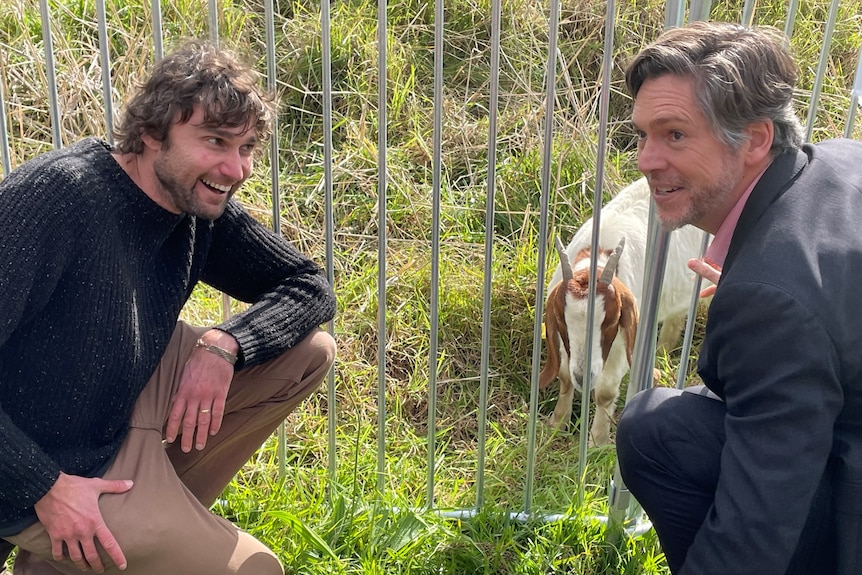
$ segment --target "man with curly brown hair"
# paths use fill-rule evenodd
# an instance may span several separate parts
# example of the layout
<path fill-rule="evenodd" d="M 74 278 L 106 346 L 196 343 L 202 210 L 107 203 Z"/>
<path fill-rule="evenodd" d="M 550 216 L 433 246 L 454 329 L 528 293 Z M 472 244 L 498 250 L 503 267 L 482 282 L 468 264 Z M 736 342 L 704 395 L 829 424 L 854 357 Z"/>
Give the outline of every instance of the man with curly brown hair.
<path fill-rule="evenodd" d="M 254 156 L 270 129 L 275 103 L 259 85 L 259 76 L 230 52 L 193 40 L 161 60 L 126 106 L 113 149 L 94 137 L 40 156 L 16 168 L 0 185 L 0 287 L 0 447 L 0 537 L 18 547 L 15 574 L 98 573 L 283 574 L 278 558 L 258 540 L 207 510 L 240 468 L 293 409 L 317 388 L 334 361 L 335 341 L 318 327 L 334 317 L 335 297 L 319 266 L 248 215 L 232 196 L 251 173 Z M 250 306 L 213 327 L 195 327 L 177 320 L 196 283 L 205 282 Z"/>

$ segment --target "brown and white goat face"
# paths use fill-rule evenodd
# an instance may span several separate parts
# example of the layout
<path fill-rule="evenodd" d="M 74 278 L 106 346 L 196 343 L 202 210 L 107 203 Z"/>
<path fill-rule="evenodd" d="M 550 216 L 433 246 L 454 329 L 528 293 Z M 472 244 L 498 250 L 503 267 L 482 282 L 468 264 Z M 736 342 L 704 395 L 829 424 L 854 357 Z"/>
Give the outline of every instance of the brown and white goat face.
<path fill-rule="evenodd" d="M 587 336 L 589 269 L 576 269 L 572 279 L 561 281 L 552 288 L 548 298 L 545 315 L 547 358 L 539 380 L 540 388 L 546 388 L 558 375 L 564 385 L 574 385 L 577 390 L 581 389 L 585 370 Z M 626 366 L 630 365 L 638 321 L 638 309 L 634 297 L 628 287 L 614 276 L 610 283 L 599 281 L 596 286 L 595 303 L 596 308 L 593 319 L 590 376 L 592 382 L 596 382 L 603 371 L 612 351 L 615 342 L 620 339 L 625 351 Z M 598 269 L 600 278 L 602 269 Z"/>

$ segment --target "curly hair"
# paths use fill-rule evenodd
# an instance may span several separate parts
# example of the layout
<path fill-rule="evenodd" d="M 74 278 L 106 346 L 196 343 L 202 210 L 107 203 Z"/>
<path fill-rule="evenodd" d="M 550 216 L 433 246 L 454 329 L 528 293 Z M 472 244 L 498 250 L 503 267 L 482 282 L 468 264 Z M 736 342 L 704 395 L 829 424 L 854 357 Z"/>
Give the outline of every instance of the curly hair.
<path fill-rule="evenodd" d="M 160 141 L 165 141 L 172 124 L 187 122 L 192 115 L 194 105 L 199 104 L 204 110 L 204 125 L 233 127 L 246 126 L 255 130 L 261 139 L 268 137 L 276 110 L 275 97 L 260 86 L 260 76 L 252 67 L 245 64 L 233 53 L 203 41 L 189 40 L 155 64 L 151 74 L 138 88 L 126 105 L 121 118 L 114 128 L 115 146 L 122 153 L 142 153 L 144 146 L 141 137 L 144 133 Z"/>
<path fill-rule="evenodd" d="M 625 73 L 627 86 L 634 99 L 645 80 L 668 74 L 692 78 L 700 108 L 712 126 L 715 134 L 732 149 L 738 149 L 746 137 L 745 129 L 751 122 L 769 119 L 773 124 L 774 136 L 770 153 L 774 155 L 799 148 L 803 142 L 802 126 L 793 109 L 793 92 L 797 79 L 797 67 L 787 46 L 787 38 L 778 30 L 769 26 L 748 28 L 736 24 L 697 21 L 683 27 L 670 29 L 662 33 L 657 40 L 638 53 L 629 64 Z"/>

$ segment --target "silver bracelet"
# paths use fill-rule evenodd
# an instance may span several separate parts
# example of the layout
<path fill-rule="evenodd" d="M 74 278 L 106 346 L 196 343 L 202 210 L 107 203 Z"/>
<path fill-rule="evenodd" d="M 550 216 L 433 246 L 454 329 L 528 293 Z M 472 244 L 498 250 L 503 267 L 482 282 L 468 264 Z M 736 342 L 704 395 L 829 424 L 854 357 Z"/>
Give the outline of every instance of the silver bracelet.
<path fill-rule="evenodd" d="M 198 339 L 195 344 L 195 348 L 202 348 L 220 357 L 230 363 L 231 365 L 235 365 L 237 360 L 237 356 L 218 346 L 206 343 L 202 339 Z"/>

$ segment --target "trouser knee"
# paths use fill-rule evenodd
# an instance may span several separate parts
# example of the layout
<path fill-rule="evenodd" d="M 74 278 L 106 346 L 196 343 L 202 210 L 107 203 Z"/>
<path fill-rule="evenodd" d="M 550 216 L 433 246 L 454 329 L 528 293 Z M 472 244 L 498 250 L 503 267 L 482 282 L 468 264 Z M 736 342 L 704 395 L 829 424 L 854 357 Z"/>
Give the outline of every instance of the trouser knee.
<path fill-rule="evenodd" d="M 678 390 L 666 388 L 651 388 L 634 395 L 625 407 L 618 421 L 616 437 L 616 450 L 621 473 L 627 484 L 631 478 L 642 465 L 646 464 L 650 454 L 658 453 L 662 440 L 663 432 L 669 421 L 662 415 L 662 403 L 670 396 L 678 394 Z"/>
<path fill-rule="evenodd" d="M 337 345 L 335 340 L 331 334 L 323 330 L 318 330 L 314 333 L 313 338 L 314 348 L 318 351 L 321 363 L 325 365 L 327 368 L 333 364 L 337 351 Z"/>
<path fill-rule="evenodd" d="M 275 379 L 284 381 L 285 388 L 292 388 L 288 395 L 304 392 L 300 389 L 295 387 L 297 383 L 301 383 L 307 394 L 320 384 L 334 363 L 336 354 L 336 343 L 333 337 L 326 331 L 319 329 L 315 329 L 293 347 L 286 350 L 280 355 L 264 364 L 238 373 L 234 380 L 261 378 L 271 380 Z"/>
<path fill-rule="evenodd" d="M 725 438 L 724 431 L 725 404 L 707 395 L 670 388 L 652 388 L 636 394 L 625 408 L 618 423 L 616 445 L 620 471 L 625 482 L 634 492 L 640 481 L 651 486 L 669 480 L 691 485 L 693 490 L 711 492 L 720 470 L 720 458 Z"/>

